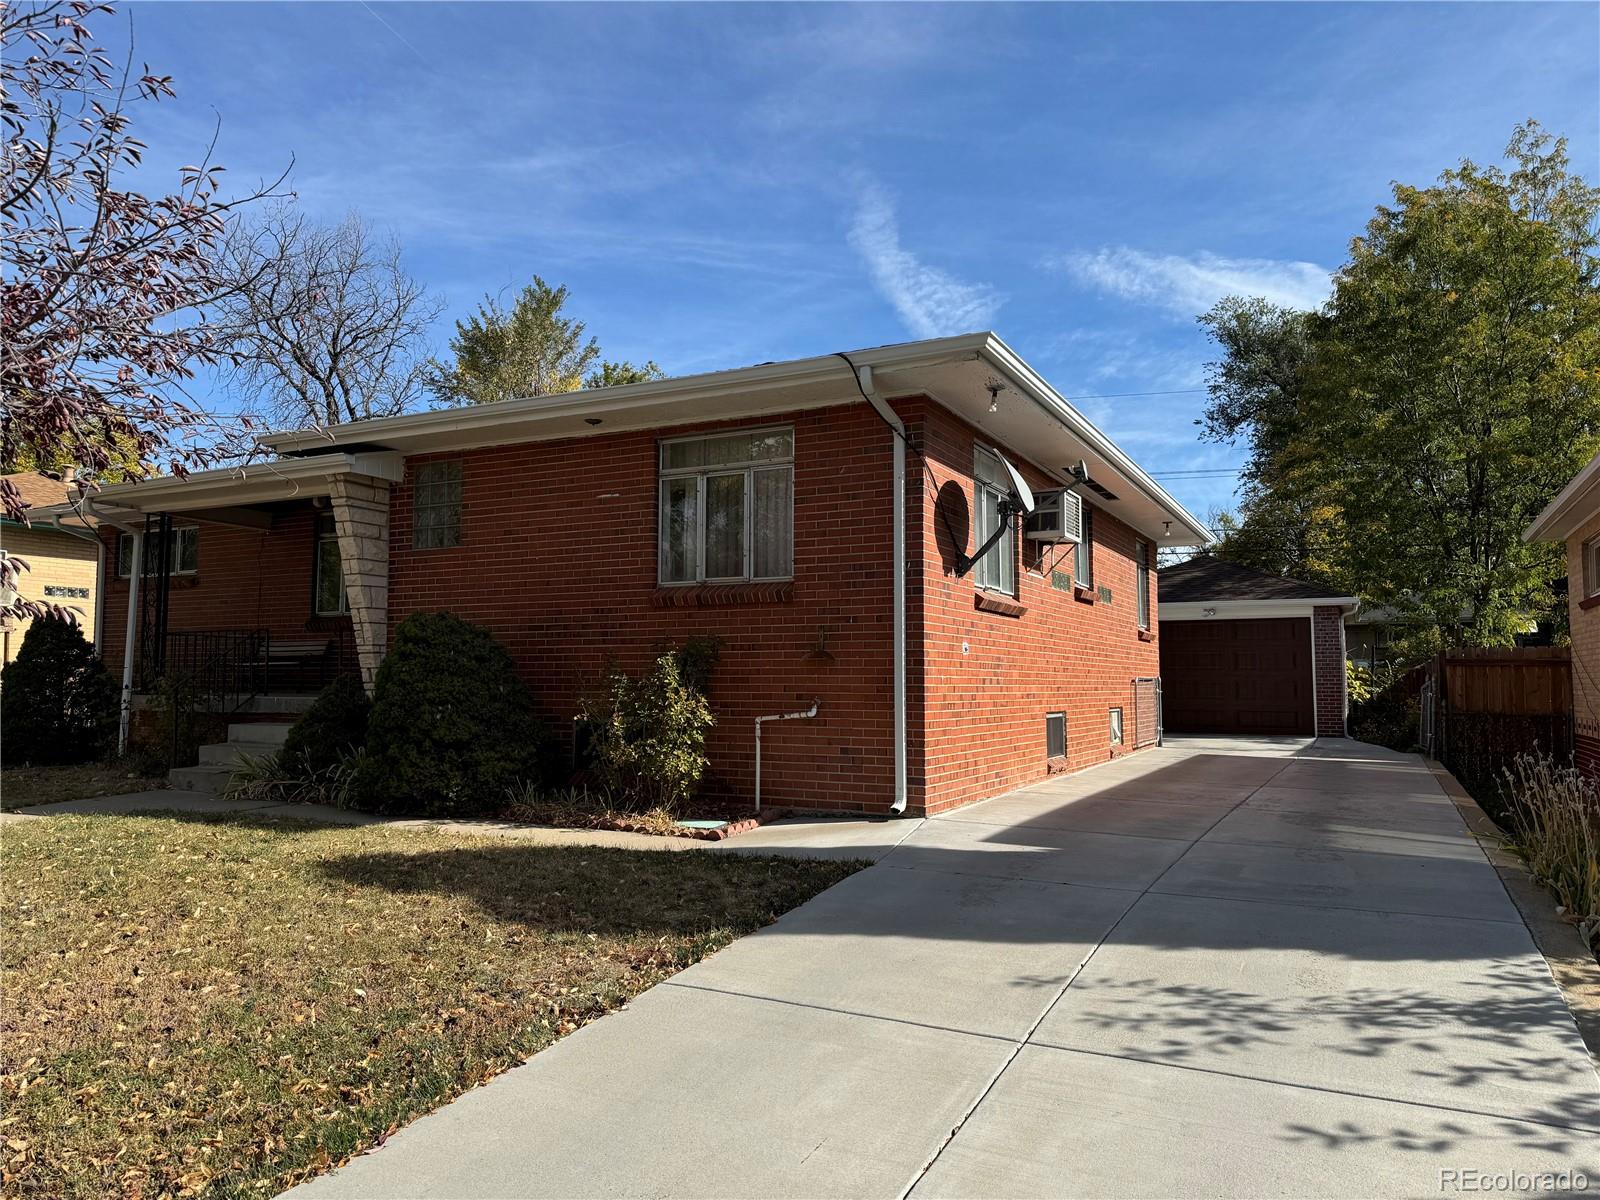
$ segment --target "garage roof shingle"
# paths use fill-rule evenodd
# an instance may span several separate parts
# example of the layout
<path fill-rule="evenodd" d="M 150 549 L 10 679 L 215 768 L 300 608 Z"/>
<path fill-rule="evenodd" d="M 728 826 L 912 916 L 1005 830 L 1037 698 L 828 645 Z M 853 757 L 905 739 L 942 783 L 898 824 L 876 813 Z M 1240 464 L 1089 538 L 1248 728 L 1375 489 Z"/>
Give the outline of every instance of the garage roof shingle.
<path fill-rule="evenodd" d="M 1158 571 L 1158 597 L 1161 604 L 1171 603 L 1238 600 L 1337 599 L 1327 587 L 1265 573 L 1210 555 L 1201 555 Z"/>

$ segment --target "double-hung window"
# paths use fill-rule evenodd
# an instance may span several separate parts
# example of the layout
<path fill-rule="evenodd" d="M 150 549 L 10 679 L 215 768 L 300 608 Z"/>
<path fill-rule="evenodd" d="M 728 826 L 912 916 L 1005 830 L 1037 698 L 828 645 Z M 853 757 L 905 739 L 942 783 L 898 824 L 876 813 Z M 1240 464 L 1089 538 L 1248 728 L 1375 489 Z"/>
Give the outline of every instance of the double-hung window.
<path fill-rule="evenodd" d="M 433 549 L 460 546 L 462 538 L 462 464 L 459 459 L 422 463 L 415 468 L 413 494 L 413 549 Z"/>
<path fill-rule="evenodd" d="M 975 546 L 981 546 L 1002 523 L 1000 505 L 1009 494 L 1009 484 L 997 455 L 980 447 L 975 452 L 974 478 Z M 975 580 L 979 588 L 1002 592 L 1015 596 L 1016 592 L 1016 570 L 1015 521 L 1008 517 L 1002 534 L 976 563 Z"/>
<path fill-rule="evenodd" d="M 1140 540 L 1136 545 L 1136 582 L 1138 626 L 1141 630 L 1149 631 L 1151 626 L 1150 605 L 1151 565 L 1151 544 Z"/>
<path fill-rule="evenodd" d="M 1581 551 L 1581 563 L 1584 598 L 1600 597 L 1600 535 L 1582 544 Z"/>
<path fill-rule="evenodd" d="M 1094 585 L 1093 564 L 1093 508 L 1087 503 L 1083 503 L 1081 513 L 1081 532 L 1080 537 L 1074 548 L 1073 573 L 1075 585 L 1081 588 L 1092 589 Z"/>
<path fill-rule="evenodd" d="M 172 527 L 168 547 L 168 575 L 193 575 L 198 573 L 198 551 L 199 529 L 195 526 Z M 130 577 L 132 568 L 133 535 L 126 533 L 119 533 L 117 549 L 117 575 L 122 578 Z M 152 535 L 146 538 L 145 555 L 149 556 L 156 538 Z"/>
<path fill-rule="evenodd" d="M 789 579 L 793 574 L 793 494 L 794 436 L 791 427 L 667 440 L 660 444 L 658 572 L 662 584 L 681 584 Z"/>
<path fill-rule="evenodd" d="M 342 563 L 333 516 L 320 516 L 319 520 L 314 569 L 314 590 L 315 612 L 319 615 L 338 615 L 349 611 L 348 600 L 342 577 Z"/>

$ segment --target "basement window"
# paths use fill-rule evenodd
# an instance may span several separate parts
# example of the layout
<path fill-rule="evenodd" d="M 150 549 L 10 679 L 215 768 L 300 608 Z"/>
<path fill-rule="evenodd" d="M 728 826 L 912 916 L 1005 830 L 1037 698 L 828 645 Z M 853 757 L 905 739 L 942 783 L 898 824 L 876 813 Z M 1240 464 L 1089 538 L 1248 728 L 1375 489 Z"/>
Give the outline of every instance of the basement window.
<path fill-rule="evenodd" d="M 1045 726 L 1047 757 L 1052 759 L 1066 757 L 1066 733 L 1065 714 L 1060 712 L 1045 714 Z"/>
<path fill-rule="evenodd" d="M 1119 707 L 1112 707 L 1109 711 L 1110 741 L 1112 745 L 1124 745 L 1124 726 L 1123 709 Z"/>

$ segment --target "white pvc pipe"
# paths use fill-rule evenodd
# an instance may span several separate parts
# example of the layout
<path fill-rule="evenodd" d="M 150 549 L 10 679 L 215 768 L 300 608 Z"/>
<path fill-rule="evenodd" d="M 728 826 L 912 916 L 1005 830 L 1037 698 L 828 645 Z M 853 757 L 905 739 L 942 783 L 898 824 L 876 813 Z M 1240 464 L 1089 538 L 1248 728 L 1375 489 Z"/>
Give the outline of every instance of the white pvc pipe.
<path fill-rule="evenodd" d="M 127 531 L 133 539 L 123 653 L 123 664 L 118 739 L 118 755 L 126 754 L 131 714 L 133 688 L 134 640 L 137 634 L 139 591 L 142 572 L 144 541 L 143 531 Z"/>
<path fill-rule="evenodd" d="M 759 813 L 761 804 L 762 724 L 771 721 L 812 718 L 817 715 L 821 700 L 814 700 L 808 710 L 755 717 L 755 811 Z"/>
<path fill-rule="evenodd" d="M 893 445 L 892 548 L 893 593 L 892 607 L 894 794 L 891 810 L 896 814 L 905 812 L 908 797 L 906 733 L 907 717 L 907 665 L 905 533 L 906 437 L 904 424 L 888 403 L 874 389 L 871 366 L 863 366 L 857 370 L 858 382 L 869 403 L 891 428 Z"/>

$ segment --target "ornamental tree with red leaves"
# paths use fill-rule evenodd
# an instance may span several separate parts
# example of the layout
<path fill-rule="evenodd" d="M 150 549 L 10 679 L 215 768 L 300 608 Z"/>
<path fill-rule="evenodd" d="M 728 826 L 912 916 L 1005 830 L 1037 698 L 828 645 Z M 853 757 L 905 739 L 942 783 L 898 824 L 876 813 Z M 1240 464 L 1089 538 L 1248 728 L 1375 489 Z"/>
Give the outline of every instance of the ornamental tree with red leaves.
<path fill-rule="evenodd" d="M 238 451 L 248 426 L 225 429 L 187 396 L 184 386 L 198 367 L 218 360 L 202 309 L 220 294 L 215 260 L 234 209 L 273 193 L 282 179 L 240 198 L 222 199 L 209 145 L 197 165 L 182 167 L 173 193 L 153 198 L 118 186 L 119 176 L 139 166 L 146 146 L 131 132 L 130 108 L 174 96 L 170 77 L 116 64 L 84 22 L 113 13 L 109 5 L 60 0 L 33 4 L 6 4 L 0 15 L 0 118 L 4 139 L 4 176 L 0 191 L 0 242 L 6 270 L 0 285 L 0 456 L 6 463 L 70 461 L 90 480 L 110 470 L 125 470 L 130 457 L 148 474 L 161 465 L 176 475 Z M 57 608 L 15 598 L 19 560 L 0 555 L 0 615 L 31 616 Z M 15 487 L 0 480 L 0 515 L 26 524 L 26 507 Z"/>

